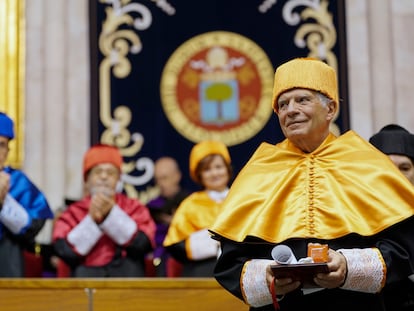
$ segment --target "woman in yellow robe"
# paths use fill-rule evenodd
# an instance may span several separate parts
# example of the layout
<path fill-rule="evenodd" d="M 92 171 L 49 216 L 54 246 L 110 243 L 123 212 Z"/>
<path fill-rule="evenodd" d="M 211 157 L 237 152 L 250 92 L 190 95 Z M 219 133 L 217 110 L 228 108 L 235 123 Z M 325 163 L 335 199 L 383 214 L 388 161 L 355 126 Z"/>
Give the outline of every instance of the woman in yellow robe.
<path fill-rule="evenodd" d="M 228 192 L 228 186 L 232 175 L 231 160 L 227 147 L 223 143 L 216 141 L 204 141 L 195 145 L 192 149 L 190 155 L 190 175 L 195 182 L 201 185 L 203 189 L 192 194 L 181 203 L 173 217 L 166 237 L 164 241 L 164 245 L 169 253 L 177 260 L 183 264 L 182 277 L 213 277 L 213 271 L 219 250 L 219 243 L 211 238 L 208 229 L 214 222 L 221 209 L 222 203 Z"/>

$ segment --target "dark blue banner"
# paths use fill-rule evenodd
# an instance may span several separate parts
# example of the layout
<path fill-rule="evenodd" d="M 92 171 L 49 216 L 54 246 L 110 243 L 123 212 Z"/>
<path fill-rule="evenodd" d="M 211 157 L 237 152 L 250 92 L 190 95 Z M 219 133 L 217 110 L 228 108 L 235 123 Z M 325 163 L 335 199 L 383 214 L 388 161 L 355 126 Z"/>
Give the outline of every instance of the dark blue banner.
<path fill-rule="evenodd" d="M 196 190 L 188 175 L 188 158 L 190 150 L 196 142 L 206 139 L 219 139 L 228 145 L 232 157 L 234 170 L 238 172 L 261 142 L 277 143 L 283 139 L 276 116 L 272 113 L 271 102 L 274 70 L 280 64 L 294 57 L 315 57 L 323 60 L 337 69 L 340 88 L 341 108 L 332 130 L 340 133 L 349 129 L 349 114 L 347 104 L 345 26 L 345 12 L 344 1 L 292 0 L 288 1 L 266 0 L 212 0 L 186 1 L 182 0 L 120 1 L 90 0 L 91 39 L 91 142 L 103 142 L 118 145 L 125 159 L 123 183 L 124 190 L 130 195 L 145 200 L 152 195 L 153 162 L 159 157 L 167 155 L 177 159 L 183 171 L 185 187 Z"/>

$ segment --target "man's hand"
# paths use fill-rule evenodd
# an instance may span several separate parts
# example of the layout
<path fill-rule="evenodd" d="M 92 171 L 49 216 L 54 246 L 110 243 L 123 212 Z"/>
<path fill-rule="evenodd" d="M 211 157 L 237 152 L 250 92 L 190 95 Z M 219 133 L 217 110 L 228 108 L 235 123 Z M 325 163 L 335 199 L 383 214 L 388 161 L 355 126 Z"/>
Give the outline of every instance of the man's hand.
<path fill-rule="evenodd" d="M 7 194 L 9 192 L 10 182 L 10 175 L 4 172 L 5 171 L 0 171 L 0 209 L 3 204 Z"/>
<path fill-rule="evenodd" d="M 102 222 L 106 217 L 109 213 L 112 208 L 115 204 L 114 197 L 116 191 L 106 188 L 108 187 L 99 187 L 94 190 L 91 199 L 91 203 L 89 209 L 89 213 L 93 220 L 98 224 Z"/>
<path fill-rule="evenodd" d="M 330 248 L 328 254 L 329 258 L 328 265 L 329 273 L 318 273 L 314 279 L 314 282 L 321 287 L 326 288 L 335 288 L 339 287 L 343 285 L 345 281 L 347 273 L 347 263 L 346 259 L 344 255 L 331 249 Z"/>
<path fill-rule="evenodd" d="M 173 216 L 167 213 L 160 213 L 158 219 L 159 217 L 159 221 L 163 223 L 168 225 L 169 224 L 171 223 Z"/>
<path fill-rule="evenodd" d="M 298 288 L 301 284 L 299 281 L 294 281 L 290 278 L 284 278 L 278 279 L 274 278 L 272 271 L 269 264 L 266 269 L 266 280 L 269 288 L 270 288 L 271 282 L 275 282 L 275 289 L 276 295 L 284 295 L 293 291 Z"/>

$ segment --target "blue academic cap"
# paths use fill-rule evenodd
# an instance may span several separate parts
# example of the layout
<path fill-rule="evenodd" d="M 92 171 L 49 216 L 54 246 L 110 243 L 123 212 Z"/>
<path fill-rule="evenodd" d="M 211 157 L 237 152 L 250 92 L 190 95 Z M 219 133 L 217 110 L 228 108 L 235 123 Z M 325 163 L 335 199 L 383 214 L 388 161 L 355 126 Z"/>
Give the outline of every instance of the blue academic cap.
<path fill-rule="evenodd" d="M 14 125 L 13 121 L 9 116 L 2 112 L 0 112 L 0 136 L 3 136 L 13 140 L 14 136 L 14 128 L 13 130 Z"/>

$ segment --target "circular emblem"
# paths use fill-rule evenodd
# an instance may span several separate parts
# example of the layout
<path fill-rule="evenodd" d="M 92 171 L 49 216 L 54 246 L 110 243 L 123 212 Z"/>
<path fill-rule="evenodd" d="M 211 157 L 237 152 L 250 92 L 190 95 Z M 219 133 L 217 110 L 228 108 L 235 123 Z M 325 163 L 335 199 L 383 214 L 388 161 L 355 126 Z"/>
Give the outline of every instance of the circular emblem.
<path fill-rule="evenodd" d="M 203 34 L 192 38 L 181 45 L 171 56 L 163 70 L 160 87 L 162 106 L 167 117 L 176 130 L 186 138 L 196 143 L 203 140 L 210 139 L 219 140 L 229 146 L 241 143 L 256 135 L 265 126 L 273 112 L 271 105 L 274 69 L 265 52 L 253 41 L 236 33 L 217 31 Z"/>

